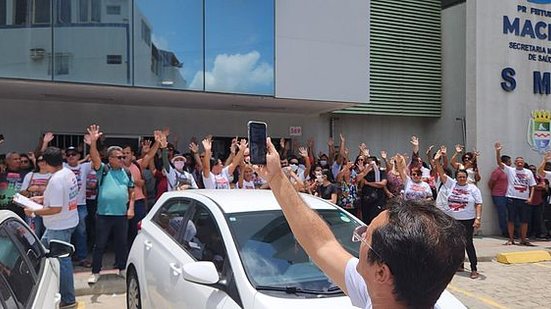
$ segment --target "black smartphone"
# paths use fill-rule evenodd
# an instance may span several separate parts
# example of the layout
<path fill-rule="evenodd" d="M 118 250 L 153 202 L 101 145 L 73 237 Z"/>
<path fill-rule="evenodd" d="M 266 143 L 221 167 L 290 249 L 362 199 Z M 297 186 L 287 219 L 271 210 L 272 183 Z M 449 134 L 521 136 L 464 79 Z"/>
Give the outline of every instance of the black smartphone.
<path fill-rule="evenodd" d="M 249 121 L 248 124 L 248 136 L 250 155 L 250 162 L 253 164 L 266 164 L 266 152 L 267 124 L 263 122 Z"/>
<path fill-rule="evenodd" d="M 0 141 L 3 141 L 4 139 L 4 138 L 3 134 L 0 134 Z"/>

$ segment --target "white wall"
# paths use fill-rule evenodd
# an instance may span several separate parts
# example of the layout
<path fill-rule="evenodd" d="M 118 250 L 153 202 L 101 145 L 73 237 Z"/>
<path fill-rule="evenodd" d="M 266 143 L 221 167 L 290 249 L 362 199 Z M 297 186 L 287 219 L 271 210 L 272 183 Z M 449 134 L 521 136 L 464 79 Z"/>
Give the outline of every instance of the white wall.
<path fill-rule="evenodd" d="M 276 67 L 275 96 L 281 98 L 297 98 L 327 101 L 360 102 L 368 102 L 369 95 L 369 0 L 277 0 L 275 11 L 275 55 Z"/>

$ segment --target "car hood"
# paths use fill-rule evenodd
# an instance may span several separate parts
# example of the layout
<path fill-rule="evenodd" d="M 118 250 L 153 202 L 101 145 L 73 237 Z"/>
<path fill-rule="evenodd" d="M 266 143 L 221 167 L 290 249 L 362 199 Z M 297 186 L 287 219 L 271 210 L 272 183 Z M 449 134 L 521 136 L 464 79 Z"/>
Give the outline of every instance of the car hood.
<path fill-rule="evenodd" d="M 282 297 L 271 296 L 257 291 L 255 298 L 254 309 L 269 308 L 301 309 L 307 308 L 326 309 L 333 309 L 337 308 L 341 309 L 352 308 L 357 308 L 352 305 L 348 296 L 336 296 L 316 298 L 314 297 L 309 298 L 289 297 L 290 295 L 282 294 Z"/>

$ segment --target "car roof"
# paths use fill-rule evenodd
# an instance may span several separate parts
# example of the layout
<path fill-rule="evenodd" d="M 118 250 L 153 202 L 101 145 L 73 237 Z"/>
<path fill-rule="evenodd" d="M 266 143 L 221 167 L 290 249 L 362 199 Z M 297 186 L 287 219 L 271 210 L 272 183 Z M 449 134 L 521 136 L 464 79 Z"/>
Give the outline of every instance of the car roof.
<path fill-rule="evenodd" d="M 167 198 L 178 197 L 195 197 L 199 195 L 203 196 L 212 200 L 226 213 L 234 213 L 255 211 L 282 210 L 271 190 L 252 190 L 240 189 L 218 190 L 196 189 L 197 190 L 175 191 L 165 193 Z M 308 194 L 300 194 L 309 206 L 314 209 L 336 209 L 335 206 L 326 201 Z"/>
<path fill-rule="evenodd" d="M 13 212 L 9 210 L 0 210 L 0 223 L 1 223 L 10 218 L 14 218 L 19 219 L 17 215 Z"/>

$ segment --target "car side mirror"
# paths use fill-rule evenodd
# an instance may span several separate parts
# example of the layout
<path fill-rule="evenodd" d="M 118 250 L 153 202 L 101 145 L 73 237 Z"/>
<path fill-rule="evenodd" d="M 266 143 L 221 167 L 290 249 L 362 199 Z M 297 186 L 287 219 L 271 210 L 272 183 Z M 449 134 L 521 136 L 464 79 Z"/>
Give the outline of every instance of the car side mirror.
<path fill-rule="evenodd" d="M 188 281 L 200 284 L 210 285 L 218 283 L 220 279 L 218 272 L 213 262 L 205 261 L 198 261 L 183 265 L 183 278 Z"/>
<path fill-rule="evenodd" d="M 48 250 L 46 254 L 46 257 L 51 258 L 63 258 L 71 256 L 74 253 L 75 249 L 73 245 L 69 243 L 63 241 L 57 240 L 50 240 Z"/>

